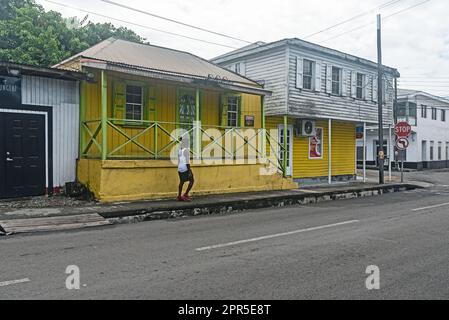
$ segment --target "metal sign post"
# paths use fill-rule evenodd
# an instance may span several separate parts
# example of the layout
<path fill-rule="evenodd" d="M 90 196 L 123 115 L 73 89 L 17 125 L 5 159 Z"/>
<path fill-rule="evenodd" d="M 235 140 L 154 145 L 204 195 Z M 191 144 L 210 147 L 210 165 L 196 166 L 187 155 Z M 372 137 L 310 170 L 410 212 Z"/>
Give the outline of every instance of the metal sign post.
<path fill-rule="evenodd" d="M 405 182 L 404 181 L 404 152 L 400 152 L 400 151 L 404 151 L 409 147 L 410 143 L 408 139 L 411 133 L 411 126 L 406 122 L 400 122 L 395 125 L 396 145 L 396 149 L 398 153 L 401 157 L 401 183 Z"/>

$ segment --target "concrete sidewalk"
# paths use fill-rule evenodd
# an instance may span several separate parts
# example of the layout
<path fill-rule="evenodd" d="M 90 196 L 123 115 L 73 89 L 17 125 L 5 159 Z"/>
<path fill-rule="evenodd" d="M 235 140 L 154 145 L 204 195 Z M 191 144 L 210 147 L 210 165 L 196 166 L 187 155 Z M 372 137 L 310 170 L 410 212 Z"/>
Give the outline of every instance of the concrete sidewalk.
<path fill-rule="evenodd" d="M 425 185 L 392 183 L 383 185 L 372 183 L 353 182 L 349 183 L 312 187 L 292 190 L 261 192 L 200 196 L 196 198 L 191 202 L 179 202 L 174 200 L 142 201 L 107 203 L 94 203 L 90 202 L 80 203 L 74 206 L 57 206 L 34 208 L 27 207 L 18 209 L 5 207 L 0 207 L 0 234 L 7 234 L 62 230 L 102 226 L 110 224 L 138 222 L 142 221 L 166 219 L 190 216 L 231 213 L 245 210 L 293 205 L 301 205 L 341 199 L 345 199 L 377 195 L 408 190 L 425 187 Z"/>

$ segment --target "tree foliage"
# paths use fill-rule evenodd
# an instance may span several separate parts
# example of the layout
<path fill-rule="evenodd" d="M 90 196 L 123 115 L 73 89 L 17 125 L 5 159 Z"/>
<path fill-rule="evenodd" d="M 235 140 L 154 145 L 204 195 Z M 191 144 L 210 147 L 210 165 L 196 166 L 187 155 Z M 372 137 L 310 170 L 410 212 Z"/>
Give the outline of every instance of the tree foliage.
<path fill-rule="evenodd" d="M 45 11 L 43 7 L 37 4 L 32 0 L 0 0 L 0 60 L 33 65 L 51 66 L 96 44 L 110 37 L 114 37 L 141 43 L 145 40 L 131 30 L 123 27 L 117 28 L 110 23 L 94 23 L 90 21 L 82 27 L 76 18 L 63 18 L 60 13 L 53 11 Z"/>

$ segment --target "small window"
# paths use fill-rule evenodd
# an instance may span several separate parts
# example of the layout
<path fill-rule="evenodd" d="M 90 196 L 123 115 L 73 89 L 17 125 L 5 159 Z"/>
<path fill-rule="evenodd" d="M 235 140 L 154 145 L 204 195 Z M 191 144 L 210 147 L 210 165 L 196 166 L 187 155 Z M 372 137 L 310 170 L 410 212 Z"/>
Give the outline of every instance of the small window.
<path fill-rule="evenodd" d="M 441 121 L 445 122 L 446 120 L 446 110 L 441 110 Z"/>
<path fill-rule="evenodd" d="M 438 144 L 438 160 L 442 160 L 442 144 L 440 141 Z"/>
<path fill-rule="evenodd" d="M 427 118 L 427 106 L 425 105 L 421 105 L 421 118 Z"/>
<path fill-rule="evenodd" d="M 416 126 L 417 124 L 417 104 L 412 102 L 409 102 L 408 105 L 408 123 L 412 126 Z"/>
<path fill-rule="evenodd" d="M 433 107 L 431 108 L 432 116 L 432 120 L 437 120 L 437 109 Z"/>
<path fill-rule="evenodd" d="M 228 97 L 228 103 L 227 116 L 228 126 L 231 127 L 237 127 L 238 125 L 238 115 L 239 111 L 238 108 L 239 102 L 239 98 L 237 97 Z"/>
<path fill-rule="evenodd" d="M 140 86 L 130 85 L 126 85 L 126 120 L 142 120 L 143 110 L 143 88 Z"/>
<path fill-rule="evenodd" d="M 357 77 L 356 82 L 357 80 L 356 97 L 358 99 L 364 99 L 364 75 L 360 73 L 357 73 Z"/>
<path fill-rule="evenodd" d="M 312 90 L 313 88 L 313 78 L 314 62 L 309 60 L 307 60 L 305 59 L 303 63 L 303 88 L 305 89 Z"/>
<path fill-rule="evenodd" d="M 341 69 L 337 67 L 332 67 L 332 93 L 336 95 L 340 95 L 341 93 Z"/>

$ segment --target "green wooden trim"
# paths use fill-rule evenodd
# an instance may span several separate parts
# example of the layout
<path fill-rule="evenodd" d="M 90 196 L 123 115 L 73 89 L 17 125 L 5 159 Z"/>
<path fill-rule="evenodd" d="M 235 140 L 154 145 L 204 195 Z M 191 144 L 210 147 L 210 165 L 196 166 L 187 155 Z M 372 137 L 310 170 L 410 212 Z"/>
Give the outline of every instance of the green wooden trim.
<path fill-rule="evenodd" d="M 102 160 L 106 160 L 107 156 L 107 117 L 108 119 L 107 110 L 107 77 L 106 73 L 103 69 L 101 72 L 101 116 L 102 138 Z"/>
<path fill-rule="evenodd" d="M 197 156 L 201 157 L 201 151 L 202 145 L 201 140 L 202 142 L 201 135 L 201 129 L 200 124 L 199 122 L 201 118 L 200 115 L 200 91 L 197 87 L 196 91 L 195 100 L 195 112 L 196 130 L 195 128 L 196 134 L 196 151 Z"/>

